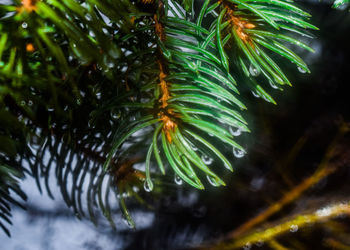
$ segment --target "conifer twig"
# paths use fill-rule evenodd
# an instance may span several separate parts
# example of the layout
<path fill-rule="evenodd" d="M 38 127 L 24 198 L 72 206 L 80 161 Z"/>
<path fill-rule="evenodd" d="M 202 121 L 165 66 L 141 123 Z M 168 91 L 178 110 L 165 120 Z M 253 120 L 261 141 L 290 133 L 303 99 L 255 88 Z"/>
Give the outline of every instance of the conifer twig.
<path fill-rule="evenodd" d="M 341 202 L 321 208 L 317 210 L 312 213 L 302 215 L 298 215 L 287 221 L 278 223 L 273 226 L 261 231 L 256 231 L 234 241 L 230 243 L 224 243 L 210 249 L 235 249 L 240 248 L 248 244 L 250 245 L 259 242 L 264 242 L 269 241 L 280 235 L 289 231 L 295 232 L 299 229 L 311 224 L 324 222 L 330 219 L 337 217 L 341 215 L 346 215 L 350 216 L 350 201 Z"/>

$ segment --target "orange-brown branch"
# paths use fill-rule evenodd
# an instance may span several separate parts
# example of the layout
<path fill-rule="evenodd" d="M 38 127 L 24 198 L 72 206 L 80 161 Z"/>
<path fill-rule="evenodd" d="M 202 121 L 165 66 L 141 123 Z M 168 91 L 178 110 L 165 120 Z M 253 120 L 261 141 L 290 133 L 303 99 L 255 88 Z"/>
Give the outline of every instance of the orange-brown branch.
<path fill-rule="evenodd" d="M 251 43 L 251 39 L 247 33 L 244 31 L 247 29 L 252 29 L 256 27 L 255 25 L 244 20 L 243 20 L 235 15 L 233 8 L 228 4 L 224 2 L 223 1 L 224 6 L 226 9 L 226 16 L 231 25 L 238 36 L 243 42 L 247 43 Z"/>
<path fill-rule="evenodd" d="M 18 12 L 22 12 L 25 11 L 29 12 L 36 11 L 37 9 L 36 5 L 35 5 L 38 0 L 22 0 L 21 2 L 22 6 L 17 9 Z"/>
<path fill-rule="evenodd" d="M 168 100 L 170 99 L 169 84 L 165 79 L 167 76 L 165 66 L 162 60 L 160 60 L 162 59 L 158 60 L 159 70 L 159 84 L 161 92 L 161 96 L 159 100 L 160 104 L 160 108 L 163 110 L 157 115 L 159 116 L 159 120 L 163 122 L 163 131 L 165 132 L 167 139 L 170 143 L 172 142 L 172 138 L 170 134 L 170 131 L 174 131 L 177 125 L 173 119 L 171 118 L 174 114 L 172 109 L 167 109 L 168 105 Z M 158 20 L 157 15 L 154 15 L 155 25 L 155 29 L 157 36 L 161 39 L 159 40 L 164 41 L 165 39 L 164 27 L 163 26 Z M 161 50 L 159 54 L 162 54 Z"/>

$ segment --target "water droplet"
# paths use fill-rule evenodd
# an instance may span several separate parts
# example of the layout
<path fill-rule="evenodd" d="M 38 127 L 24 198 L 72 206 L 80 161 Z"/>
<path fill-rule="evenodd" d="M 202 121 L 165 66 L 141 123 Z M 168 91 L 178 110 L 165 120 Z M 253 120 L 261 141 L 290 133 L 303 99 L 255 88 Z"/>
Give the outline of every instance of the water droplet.
<path fill-rule="evenodd" d="M 30 99 L 28 102 L 28 106 L 32 106 L 33 104 L 33 103 Z"/>
<path fill-rule="evenodd" d="M 262 247 L 264 245 L 264 241 L 263 240 L 259 240 L 254 244 L 258 247 Z"/>
<path fill-rule="evenodd" d="M 204 154 L 201 156 L 201 158 L 204 163 L 204 164 L 208 165 L 212 164 L 213 160 L 214 159 Z"/>
<path fill-rule="evenodd" d="M 207 134 L 212 137 L 214 136 L 214 135 L 210 133 Z"/>
<path fill-rule="evenodd" d="M 134 228 L 134 226 L 132 222 L 125 218 L 123 218 L 123 222 L 130 228 Z"/>
<path fill-rule="evenodd" d="M 5 64 L 3 61 L 0 61 L 0 67 L 3 67 Z"/>
<path fill-rule="evenodd" d="M 298 229 L 298 225 L 291 225 L 290 228 L 290 232 L 294 233 L 298 231 L 299 227 Z"/>
<path fill-rule="evenodd" d="M 135 193 L 139 192 L 139 188 L 137 186 L 133 186 L 132 188 Z"/>
<path fill-rule="evenodd" d="M 297 68 L 300 73 L 306 73 L 306 70 L 300 67 Z"/>
<path fill-rule="evenodd" d="M 75 49 L 77 45 L 74 43 L 73 46 Z"/>
<path fill-rule="evenodd" d="M 78 98 L 76 101 L 77 105 L 81 105 L 81 99 Z"/>
<path fill-rule="evenodd" d="M 216 181 L 214 177 L 207 175 L 208 182 L 213 186 L 218 187 L 216 186 L 220 186 L 220 184 Z"/>
<path fill-rule="evenodd" d="M 233 153 L 236 158 L 240 158 L 244 157 L 245 153 L 244 151 L 236 148 L 233 148 Z"/>
<path fill-rule="evenodd" d="M 242 132 L 241 128 L 234 128 L 230 126 L 229 128 L 229 132 L 230 132 L 232 136 L 240 136 Z"/>
<path fill-rule="evenodd" d="M 47 111 L 52 112 L 54 111 L 54 108 L 47 108 Z"/>
<path fill-rule="evenodd" d="M 28 26 L 29 25 L 25 22 L 23 22 L 21 26 L 22 26 L 23 29 L 26 29 Z"/>
<path fill-rule="evenodd" d="M 177 175 L 175 175 L 174 180 L 177 185 L 182 185 L 183 184 L 183 180 L 181 179 L 182 178 Z"/>
<path fill-rule="evenodd" d="M 114 111 L 116 110 L 112 110 L 111 113 L 111 117 L 116 120 L 118 120 L 121 116 L 121 111 L 119 110 Z"/>
<path fill-rule="evenodd" d="M 109 62 L 107 65 L 107 67 L 112 68 L 116 65 L 112 62 Z"/>
<path fill-rule="evenodd" d="M 21 101 L 20 104 L 21 106 L 25 106 L 26 102 L 25 101 Z"/>
<path fill-rule="evenodd" d="M 194 144 L 190 143 L 190 145 L 193 151 L 198 151 L 198 149 Z"/>
<path fill-rule="evenodd" d="M 244 250 L 250 250 L 252 246 L 253 245 L 249 242 L 247 242 L 243 247 Z"/>
<path fill-rule="evenodd" d="M 254 97 L 259 98 L 260 98 L 260 95 L 253 91 L 250 93 L 252 93 Z"/>
<path fill-rule="evenodd" d="M 68 60 L 70 63 L 73 59 L 73 57 L 71 56 L 70 57 L 69 55 Z"/>
<path fill-rule="evenodd" d="M 250 74 L 255 77 L 259 75 L 260 74 L 260 70 L 255 67 L 252 65 L 250 65 L 249 70 Z"/>
<path fill-rule="evenodd" d="M 269 81 L 270 86 L 274 89 L 279 89 L 279 88 L 273 81 Z"/>
<path fill-rule="evenodd" d="M 151 192 L 152 191 L 147 182 L 146 180 L 144 183 L 144 190 L 147 192 Z"/>

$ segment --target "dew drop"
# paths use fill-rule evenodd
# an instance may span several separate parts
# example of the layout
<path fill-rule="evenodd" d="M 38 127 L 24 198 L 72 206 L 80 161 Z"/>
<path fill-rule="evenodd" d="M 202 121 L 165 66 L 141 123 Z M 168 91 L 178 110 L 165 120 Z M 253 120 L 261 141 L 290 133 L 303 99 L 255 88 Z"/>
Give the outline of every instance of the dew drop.
<path fill-rule="evenodd" d="M 77 105 L 81 105 L 81 99 L 78 98 L 76 101 Z"/>
<path fill-rule="evenodd" d="M 240 158 L 244 157 L 245 153 L 244 151 L 236 148 L 233 148 L 233 153 L 236 158 Z"/>
<path fill-rule="evenodd" d="M 28 102 L 28 106 L 32 106 L 33 105 L 33 101 L 29 100 Z"/>
<path fill-rule="evenodd" d="M 73 46 L 75 49 L 77 45 L 74 43 Z"/>
<path fill-rule="evenodd" d="M 134 227 L 132 223 L 128 220 L 124 218 L 123 217 L 123 221 L 129 228 L 133 228 Z"/>
<path fill-rule="evenodd" d="M 254 244 L 258 247 L 262 247 L 264 245 L 264 241 L 263 240 L 259 240 Z"/>
<path fill-rule="evenodd" d="M 118 120 L 121 116 L 121 111 L 120 110 L 114 111 L 116 110 L 112 110 L 111 113 L 111 117 L 116 120 Z"/>
<path fill-rule="evenodd" d="M 25 101 L 21 101 L 20 104 L 21 106 L 25 106 L 26 102 Z"/>
<path fill-rule="evenodd" d="M 279 88 L 273 81 L 269 81 L 270 86 L 274 89 L 279 89 Z"/>
<path fill-rule="evenodd" d="M 253 91 L 252 92 L 253 96 L 257 98 L 260 98 L 260 95 Z"/>
<path fill-rule="evenodd" d="M 306 73 L 306 70 L 300 67 L 297 68 L 300 73 Z"/>
<path fill-rule="evenodd" d="M 5 64 L 3 61 L 0 61 L 0 67 L 3 67 Z"/>
<path fill-rule="evenodd" d="M 229 128 L 229 132 L 230 132 L 232 136 L 240 136 L 242 132 L 241 128 L 234 128 L 230 126 Z"/>
<path fill-rule="evenodd" d="M 211 185 L 217 187 L 221 185 L 216 181 L 214 177 L 207 175 L 207 179 L 208 181 Z"/>
<path fill-rule="evenodd" d="M 249 70 L 250 74 L 255 77 L 259 75 L 260 74 L 260 70 L 259 70 L 255 67 L 252 65 L 250 65 Z"/>
<path fill-rule="evenodd" d="M 290 228 L 290 232 L 294 233 L 298 231 L 299 227 L 298 229 L 298 225 L 291 225 Z"/>
<path fill-rule="evenodd" d="M 112 68 L 116 65 L 112 62 L 109 62 L 107 65 L 108 68 Z"/>
<path fill-rule="evenodd" d="M 182 185 L 183 183 L 183 181 L 180 176 L 176 175 L 175 174 L 174 180 L 177 185 Z"/>
<path fill-rule="evenodd" d="M 47 111 L 52 112 L 54 111 L 54 108 L 47 108 Z"/>
<path fill-rule="evenodd" d="M 147 182 L 146 180 L 144 183 L 144 190 L 147 192 L 151 192 L 152 191 Z"/>
<path fill-rule="evenodd" d="M 29 25 L 25 22 L 23 22 L 21 26 L 22 26 L 23 29 L 26 29 L 28 26 Z"/>
<path fill-rule="evenodd" d="M 190 145 L 193 151 L 198 151 L 198 149 L 195 145 L 191 143 Z"/>
<path fill-rule="evenodd" d="M 250 250 L 252 246 L 253 245 L 249 242 L 247 242 L 243 247 L 244 250 Z"/>
<path fill-rule="evenodd" d="M 201 158 L 204 163 L 204 164 L 208 165 L 212 164 L 213 160 L 214 159 L 204 154 L 201 156 Z"/>

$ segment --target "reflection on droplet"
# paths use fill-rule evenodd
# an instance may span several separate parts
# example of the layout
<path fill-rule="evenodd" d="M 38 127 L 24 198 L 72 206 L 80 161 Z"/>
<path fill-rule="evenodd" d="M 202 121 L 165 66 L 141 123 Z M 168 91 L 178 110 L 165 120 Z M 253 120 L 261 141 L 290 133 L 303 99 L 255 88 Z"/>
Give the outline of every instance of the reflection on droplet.
<path fill-rule="evenodd" d="M 112 68 L 116 65 L 112 62 L 108 62 L 110 63 L 107 63 L 107 67 Z"/>
<path fill-rule="evenodd" d="M 275 89 L 279 89 L 279 88 L 273 81 L 269 81 L 270 86 Z"/>
<path fill-rule="evenodd" d="M 193 151 L 197 151 L 198 149 L 195 145 L 191 143 L 190 145 Z"/>
<path fill-rule="evenodd" d="M 30 99 L 28 102 L 28 106 L 32 106 L 33 104 L 33 103 Z"/>
<path fill-rule="evenodd" d="M 299 227 L 298 229 L 298 225 L 291 225 L 290 228 L 290 232 L 294 233 L 298 231 Z"/>
<path fill-rule="evenodd" d="M 264 245 L 264 241 L 263 240 L 259 240 L 254 244 L 258 247 L 262 247 Z"/>
<path fill-rule="evenodd" d="M 123 217 L 123 221 L 129 228 L 133 228 L 134 227 L 132 223 L 128 220 L 124 218 Z"/>
<path fill-rule="evenodd" d="M 23 29 L 26 29 L 28 26 L 29 25 L 25 22 L 23 22 L 21 26 L 22 26 Z"/>
<path fill-rule="evenodd" d="M 21 106 L 25 106 L 26 102 L 25 101 L 21 101 L 20 104 Z"/>
<path fill-rule="evenodd" d="M 243 247 L 244 250 L 250 250 L 252 246 L 253 245 L 249 242 L 247 242 Z"/>
<path fill-rule="evenodd" d="M 112 110 L 111 113 L 111 117 L 116 120 L 118 120 L 121 116 L 121 111 L 119 110 L 114 111 L 116 110 Z"/>
<path fill-rule="evenodd" d="M 260 95 L 253 91 L 250 93 L 252 93 L 254 97 L 259 98 L 260 98 Z"/>
<path fill-rule="evenodd" d="M 176 175 L 175 174 L 174 180 L 177 185 L 182 185 L 183 183 L 183 181 L 180 176 Z"/>
<path fill-rule="evenodd" d="M 146 180 L 144 183 L 144 190 L 147 192 L 151 192 L 152 190 L 149 186 Z"/>
<path fill-rule="evenodd" d="M 297 68 L 300 73 L 306 73 L 306 70 L 300 67 Z"/>
<path fill-rule="evenodd" d="M 255 77 L 259 75 L 260 74 L 260 70 L 255 67 L 252 65 L 250 65 L 249 70 L 250 74 Z"/>
<path fill-rule="evenodd" d="M 216 186 L 220 186 L 220 184 L 216 181 L 214 177 L 207 175 L 208 182 L 213 186 L 218 187 Z"/>
<path fill-rule="evenodd" d="M 241 128 L 234 128 L 230 126 L 229 128 L 229 132 L 230 132 L 232 136 L 240 136 L 242 132 Z"/>
<path fill-rule="evenodd" d="M 204 163 L 204 164 L 209 165 L 213 162 L 213 158 L 210 157 L 204 154 L 201 156 L 201 158 Z"/>
<path fill-rule="evenodd" d="M 236 158 L 240 158 L 244 157 L 245 153 L 244 151 L 236 148 L 233 148 L 233 153 Z"/>

